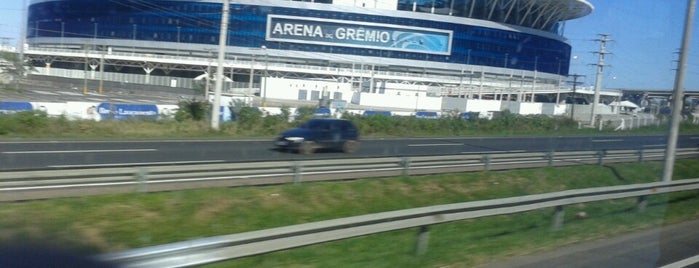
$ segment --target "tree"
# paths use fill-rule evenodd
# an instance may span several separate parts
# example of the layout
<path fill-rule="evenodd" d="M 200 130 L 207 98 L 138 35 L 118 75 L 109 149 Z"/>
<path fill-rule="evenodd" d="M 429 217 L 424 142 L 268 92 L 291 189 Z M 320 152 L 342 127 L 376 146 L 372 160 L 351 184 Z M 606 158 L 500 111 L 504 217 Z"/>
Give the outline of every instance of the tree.
<path fill-rule="evenodd" d="M 22 61 L 17 53 L 2 51 L 0 54 L 0 74 L 7 77 L 5 78 L 9 81 L 13 81 L 18 82 L 21 78 L 25 77 L 28 73 L 33 72 L 35 69 L 30 65 L 26 62 Z"/>

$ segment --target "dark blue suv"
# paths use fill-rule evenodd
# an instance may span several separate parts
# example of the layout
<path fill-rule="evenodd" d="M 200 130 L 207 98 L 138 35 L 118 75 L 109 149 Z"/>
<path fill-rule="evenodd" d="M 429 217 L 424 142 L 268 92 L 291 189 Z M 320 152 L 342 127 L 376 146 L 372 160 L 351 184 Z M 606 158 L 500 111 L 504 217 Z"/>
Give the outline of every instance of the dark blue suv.
<path fill-rule="evenodd" d="M 316 118 L 308 121 L 299 127 L 285 131 L 276 139 L 274 144 L 279 148 L 289 150 L 296 150 L 301 154 L 311 154 L 318 149 L 330 149 L 341 150 L 346 153 L 354 153 L 359 147 L 359 131 L 355 125 L 350 121 L 346 120 L 329 118 Z"/>

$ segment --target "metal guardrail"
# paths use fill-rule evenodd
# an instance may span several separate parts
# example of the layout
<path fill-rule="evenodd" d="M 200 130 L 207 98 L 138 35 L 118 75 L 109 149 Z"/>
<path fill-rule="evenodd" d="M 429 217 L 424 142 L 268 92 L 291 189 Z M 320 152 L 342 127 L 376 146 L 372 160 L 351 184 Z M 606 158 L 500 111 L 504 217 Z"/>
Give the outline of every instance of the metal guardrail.
<path fill-rule="evenodd" d="M 401 176 L 492 170 L 609 163 L 616 162 L 627 162 L 663 159 L 664 149 L 648 149 L 642 150 L 591 151 L 530 153 L 509 153 L 503 154 L 394 157 L 355 159 L 314 160 L 290 162 L 286 161 L 249 163 L 205 164 L 193 165 L 132 167 L 80 169 L 25 171 L 0 172 L 0 201 L 10 201 L 136 192 L 151 192 L 213 187 L 223 187 L 278 184 L 380 177 Z M 699 149 L 680 149 L 677 154 L 677 158 L 699 156 Z"/>
<path fill-rule="evenodd" d="M 357 216 L 235 234 L 205 238 L 96 256 L 98 260 L 116 263 L 122 267 L 183 267 L 199 265 L 326 242 L 396 230 L 420 227 L 416 247 L 418 255 L 427 249 L 430 225 L 483 217 L 518 213 L 540 209 L 554 207 L 553 228 L 560 228 L 564 214 L 563 206 L 573 204 L 624 198 L 638 197 L 640 210 L 645 206 L 645 197 L 651 195 L 699 189 L 699 179 L 593 188 L 498 199 L 417 208 Z"/>

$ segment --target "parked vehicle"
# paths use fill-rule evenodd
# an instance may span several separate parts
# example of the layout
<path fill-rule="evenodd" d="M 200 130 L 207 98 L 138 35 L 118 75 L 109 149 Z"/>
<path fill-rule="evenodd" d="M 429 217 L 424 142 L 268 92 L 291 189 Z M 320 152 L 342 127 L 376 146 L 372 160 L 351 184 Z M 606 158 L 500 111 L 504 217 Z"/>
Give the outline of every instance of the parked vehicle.
<path fill-rule="evenodd" d="M 288 150 L 294 150 L 301 154 L 311 154 L 319 149 L 327 149 L 340 150 L 346 153 L 354 153 L 359 147 L 359 129 L 350 121 L 341 119 L 325 118 L 316 118 L 308 121 L 297 128 L 284 131 L 275 141 L 274 143 L 278 148 Z"/>

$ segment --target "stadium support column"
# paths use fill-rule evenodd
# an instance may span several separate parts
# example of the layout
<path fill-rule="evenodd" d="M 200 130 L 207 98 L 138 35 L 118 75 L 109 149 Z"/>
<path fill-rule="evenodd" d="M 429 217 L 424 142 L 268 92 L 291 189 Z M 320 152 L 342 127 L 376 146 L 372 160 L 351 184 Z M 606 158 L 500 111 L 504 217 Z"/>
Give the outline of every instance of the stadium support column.
<path fill-rule="evenodd" d="M 224 70 L 223 65 L 224 58 L 225 56 L 228 26 L 229 14 L 229 0 L 223 0 L 222 16 L 219 39 L 218 58 L 218 62 L 215 85 L 214 94 L 214 98 L 212 107 L 212 111 L 211 128 L 214 130 L 220 130 L 220 109 L 221 95 L 223 83 Z"/>
<path fill-rule="evenodd" d="M 595 126 L 596 113 L 596 109 L 599 102 L 600 97 L 600 93 L 602 82 L 603 69 L 605 65 L 604 60 L 606 54 L 610 54 L 606 50 L 606 43 L 610 41 L 609 34 L 599 34 L 601 38 L 594 40 L 600 42 L 600 51 L 595 53 L 599 54 L 598 55 L 597 71 L 596 75 L 595 90 L 593 101 L 591 108 L 590 124 L 591 128 Z"/>
<path fill-rule="evenodd" d="M 668 141 L 665 154 L 665 159 L 662 180 L 665 181 L 671 181 L 674 167 L 676 147 L 679 133 L 679 125 L 681 117 L 681 112 L 683 107 L 684 83 L 684 79 L 689 51 L 692 25 L 696 3 L 696 0 L 688 0 L 688 4 L 684 29 L 684 32 L 679 60 L 676 75 L 673 96 L 673 107 L 670 130 L 668 136 Z"/>
<path fill-rule="evenodd" d="M 474 92 L 473 85 L 473 78 L 475 74 L 474 68 L 475 67 L 471 66 L 469 80 L 469 86 L 467 99 L 473 99 L 473 90 Z"/>
<path fill-rule="evenodd" d="M 104 50 L 103 49 L 101 52 L 100 63 L 99 62 L 100 68 L 100 77 L 99 82 L 98 93 L 101 94 L 103 93 L 104 75 L 105 54 Z"/>
<path fill-rule="evenodd" d="M 556 104 L 559 104 L 560 102 L 560 93 L 562 80 L 561 71 L 561 60 L 557 58 L 558 60 L 558 69 L 557 73 L 559 80 L 558 78 L 558 82 L 556 92 Z"/>
<path fill-rule="evenodd" d="M 136 50 L 135 47 L 137 31 L 137 24 L 133 24 L 132 27 L 132 56 L 135 55 Z"/>
<path fill-rule="evenodd" d="M 61 23 L 61 36 L 60 43 L 62 49 L 64 44 L 65 28 L 65 23 L 63 20 Z"/>
<path fill-rule="evenodd" d="M 142 67 L 143 69 L 146 74 L 145 84 L 150 84 L 150 79 L 152 71 L 156 70 L 155 69 L 155 65 L 151 63 L 147 62 L 142 65 Z"/>
<path fill-rule="evenodd" d="M 374 71 L 374 66 L 372 63 L 370 73 L 370 93 L 376 93 L 374 92 L 375 88 Z"/>
<path fill-rule="evenodd" d="M 535 94 L 536 84 L 538 76 L 538 56 L 535 56 L 534 71 L 534 75 L 532 85 L 531 97 L 530 101 L 531 103 L 535 102 Z"/>
<path fill-rule="evenodd" d="M 88 70 L 88 47 L 86 44 L 84 47 L 84 76 L 83 93 L 84 95 L 87 94 L 88 90 L 87 82 Z"/>
<path fill-rule="evenodd" d="M 479 100 L 482 99 L 482 95 L 484 83 L 484 76 L 485 78 L 484 72 L 484 68 L 482 65 L 481 68 L 480 83 L 479 87 L 478 98 Z"/>
<path fill-rule="evenodd" d="M 249 87 L 248 92 L 253 92 L 254 73 L 255 58 L 253 54 L 251 57 L 251 61 L 249 77 Z"/>
<path fill-rule="evenodd" d="M 264 51 L 265 55 L 265 71 L 264 76 L 265 74 L 264 80 L 262 80 L 260 81 L 264 83 L 263 87 L 262 106 L 265 107 L 266 107 L 266 101 L 268 77 L 269 77 L 268 64 L 268 56 L 267 47 L 263 45 L 261 48 Z"/>

